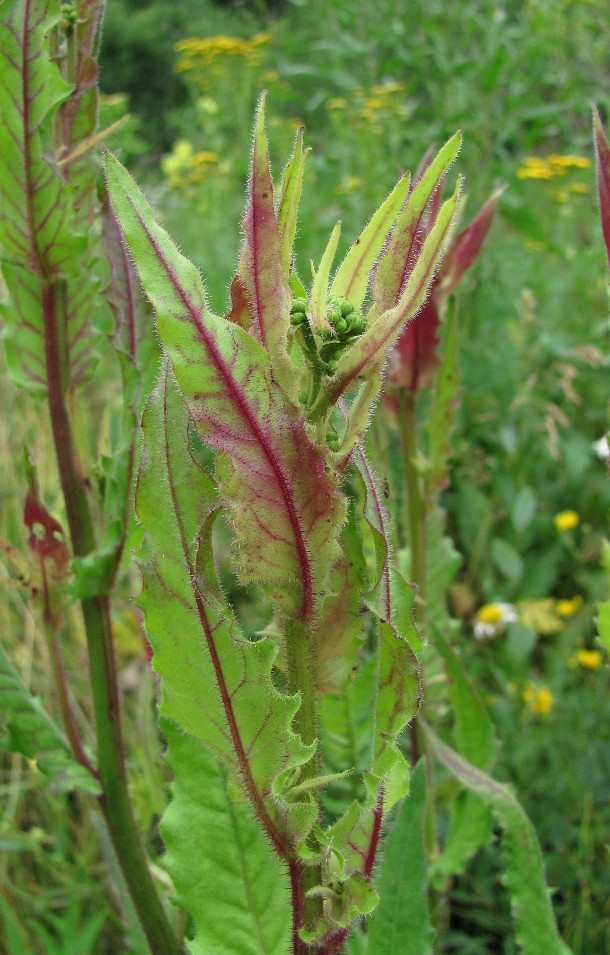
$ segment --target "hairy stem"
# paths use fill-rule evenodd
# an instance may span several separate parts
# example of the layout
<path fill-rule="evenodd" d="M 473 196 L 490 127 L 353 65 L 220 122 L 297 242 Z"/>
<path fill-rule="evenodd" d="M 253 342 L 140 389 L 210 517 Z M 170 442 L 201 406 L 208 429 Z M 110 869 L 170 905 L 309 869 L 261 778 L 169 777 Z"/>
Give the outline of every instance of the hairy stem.
<path fill-rule="evenodd" d="M 417 589 L 414 605 L 415 624 L 421 627 L 424 621 L 425 609 L 426 543 L 426 516 L 425 498 L 420 485 L 420 475 L 416 467 L 417 444 L 416 393 L 405 390 L 400 397 L 400 429 L 405 473 L 406 493 L 404 523 L 406 529 L 410 554 L 410 576 Z M 409 724 L 409 731 L 411 743 L 411 758 L 414 766 L 421 756 L 420 741 L 416 715 Z"/>
<path fill-rule="evenodd" d="M 307 746 L 317 741 L 318 735 L 317 715 L 318 703 L 315 675 L 316 671 L 315 648 L 310 630 L 299 621 L 289 620 L 286 627 L 288 694 L 300 693 L 301 703 L 294 719 L 293 727 Z M 293 913 L 302 908 L 302 919 L 300 927 L 312 928 L 316 921 L 322 915 L 322 900 L 318 898 L 307 898 L 306 894 L 308 890 L 321 883 L 322 878 L 320 865 L 307 865 L 297 862 L 294 870 L 293 887 Z M 314 756 L 301 770 L 299 784 L 312 779 L 318 774 L 318 759 Z M 299 955 L 303 950 L 300 941 L 295 935 L 294 955 Z"/>
<path fill-rule="evenodd" d="M 180 951 L 149 871 L 146 858 L 137 833 L 128 794 L 120 716 L 119 695 L 111 631 L 110 604 L 107 596 L 102 594 L 81 600 L 87 640 L 97 742 L 98 769 L 102 792 L 100 803 L 123 873 L 153 955 L 179 955 Z M 43 285 L 43 299 L 48 397 L 54 443 L 74 556 L 83 557 L 95 550 L 95 535 L 89 502 L 78 464 L 74 439 L 66 402 L 69 363 L 65 323 L 65 282 L 49 282 Z"/>

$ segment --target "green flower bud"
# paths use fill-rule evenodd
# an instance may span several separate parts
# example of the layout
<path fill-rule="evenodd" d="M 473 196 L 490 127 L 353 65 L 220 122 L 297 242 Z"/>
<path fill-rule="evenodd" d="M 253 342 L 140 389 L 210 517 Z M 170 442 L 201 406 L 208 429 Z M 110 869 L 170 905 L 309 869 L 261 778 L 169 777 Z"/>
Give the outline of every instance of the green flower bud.
<path fill-rule="evenodd" d="M 308 304 L 307 299 L 303 298 L 295 298 L 292 302 L 291 309 L 291 313 L 301 313 L 306 316 Z"/>
<path fill-rule="evenodd" d="M 338 359 L 332 358 L 327 361 L 327 373 L 330 377 L 335 373 L 338 363 Z"/>
<path fill-rule="evenodd" d="M 290 317 L 290 321 L 293 326 L 298 327 L 306 321 L 306 314 L 300 311 L 293 312 L 291 311 Z"/>
<path fill-rule="evenodd" d="M 326 438 L 328 446 L 331 451 L 337 451 L 339 447 L 339 437 L 336 431 L 332 428 L 327 431 Z"/>
<path fill-rule="evenodd" d="M 344 318 L 340 318 L 340 319 L 334 322 L 334 327 L 336 331 L 339 335 L 344 334 L 348 329 L 348 322 Z"/>
<path fill-rule="evenodd" d="M 327 313 L 327 320 L 331 326 L 336 327 L 338 323 L 343 320 L 342 314 L 338 308 L 331 308 Z"/>
<path fill-rule="evenodd" d="M 345 298 L 341 298 L 337 300 L 337 304 L 341 311 L 343 317 L 345 318 L 349 315 L 354 312 L 354 306 Z"/>

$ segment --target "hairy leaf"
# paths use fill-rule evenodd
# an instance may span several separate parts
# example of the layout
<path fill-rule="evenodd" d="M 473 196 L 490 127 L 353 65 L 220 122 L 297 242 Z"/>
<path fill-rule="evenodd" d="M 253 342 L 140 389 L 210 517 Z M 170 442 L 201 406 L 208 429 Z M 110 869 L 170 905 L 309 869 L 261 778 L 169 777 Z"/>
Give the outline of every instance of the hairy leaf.
<path fill-rule="evenodd" d="M 545 880 L 543 857 L 533 826 L 514 794 L 508 787 L 497 782 L 446 746 L 429 727 L 424 726 L 429 750 L 463 785 L 477 794 L 491 809 L 503 830 L 503 850 L 506 882 L 511 898 L 517 939 L 525 955 L 541 952 L 550 955 L 569 955 L 570 951 L 559 935 Z"/>
<path fill-rule="evenodd" d="M 330 291 L 331 296 L 346 297 L 357 310 L 365 300 L 369 278 L 369 273 L 382 250 L 388 233 L 395 221 L 408 193 L 410 179 L 407 173 L 398 182 L 390 194 L 378 209 L 346 255 L 335 276 Z"/>
<path fill-rule="evenodd" d="M 412 773 L 410 792 L 397 811 L 383 845 L 383 859 L 379 867 L 377 882 L 381 902 L 367 923 L 368 950 L 386 955 L 428 955 L 432 950 L 433 929 L 430 922 L 427 899 L 427 879 L 424 843 L 424 822 L 426 811 L 426 769 L 424 759 L 420 761 Z"/>
<path fill-rule="evenodd" d="M 311 314 L 313 325 L 322 330 L 330 328 L 326 315 L 329 277 L 340 235 L 341 226 L 338 222 L 332 232 L 320 262 L 318 269 L 314 272 L 311 296 Z"/>
<path fill-rule="evenodd" d="M 325 391 L 325 401 L 331 405 L 362 376 L 363 377 L 382 366 L 391 347 L 405 322 L 415 315 L 425 301 L 429 287 L 439 263 L 452 223 L 459 190 L 459 182 L 453 197 L 444 203 L 434 225 L 426 239 L 404 290 L 395 306 L 384 312 L 340 358 L 335 375 L 329 381 Z"/>
<path fill-rule="evenodd" d="M 286 614 L 308 621 L 314 620 L 330 572 L 338 557 L 337 534 L 346 509 L 333 477 L 325 472 L 323 453 L 309 440 L 302 417 L 288 404 L 272 377 L 269 358 L 263 347 L 242 328 L 208 312 L 199 272 L 179 252 L 154 219 L 152 209 L 118 161 L 109 156 L 107 164 L 109 186 L 113 204 L 133 254 L 144 288 L 156 309 L 159 334 L 170 358 L 199 434 L 208 445 L 224 453 L 219 461 L 219 474 L 235 532 L 238 568 L 242 581 L 259 581 L 273 602 Z"/>
<path fill-rule="evenodd" d="M 49 780 L 50 787 L 55 791 L 66 792 L 78 787 L 91 794 L 99 794 L 99 786 L 91 774 L 73 758 L 64 735 L 44 709 L 36 697 L 29 692 L 0 645 L 0 748 L 22 754 L 34 763 Z"/>
<path fill-rule="evenodd" d="M 387 247 L 377 269 L 374 286 L 374 295 L 377 313 L 381 314 L 397 305 L 406 287 L 417 258 L 418 250 L 417 246 L 422 230 L 424 214 L 432 196 L 457 156 L 461 143 L 461 133 L 456 133 L 443 147 L 435 158 L 427 167 L 415 184 L 404 208 L 397 220 Z"/>
<path fill-rule="evenodd" d="M 173 798 L 162 819 L 161 832 L 166 845 L 166 865 L 177 892 L 177 902 L 191 914 L 196 928 L 195 936 L 188 946 L 192 955 L 233 955 L 237 950 L 242 955 L 288 955 L 291 929 L 290 896 L 287 873 L 272 849 L 248 806 L 234 801 L 227 789 L 227 781 L 218 761 L 195 740 L 186 735 L 176 726 L 164 720 L 164 731 L 168 741 L 168 761 L 174 775 Z"/>
<path fill-rule="evenodd" d="M 276 850 L 285 850 L 284 821 L 278 821 L 279 808 L 271 797 L 271 787 L 278 774 L 296 769 L 312 756 L 312 748 L 303 746 L 290 728 L 299 700 L 278 694 L 270 677 L 278 646 L 268 637 L 253 643 L 245 639 L 215 580 L 211 543 L 213 515 L 218 505 L 215 485 L 208 473 L 196 464 L 189 449 L 188 418 L 180 392 L 165 366 L 143 418 L 144 442 L 136 500 L 137 514 L 146 532 L 142 561 L 144 584 L 141 602 L 146 615 L 147 634 L 154 651 L 153 663 L 162 680 L 162 713 L 213 751 L 227 766 L 234 782 L 241 785 Z"/>
<path fill-rule="evenodd" d="M 277 379 L 287 394 L 293 394 L 296 386 L 295 371 L 288 356 L 288 335 L 291 298 L 282 248 L 282 238 L 275 211 L 273 190 L 264 122 L 264 94 L 260 99 L 256 119 L 246 213 L 243 224 L 245 242 L 240 261 L 240 277 L 247 291 L 251 315 L 249 331 L 267 350 Z"/>
<path fill-rule="evenodd" d="M 301 127 L 296 134 L 292 155 L 283 172 L 280 185 L 277 216 L 281 240 L 281 257 L 285 280 L 289 281 L 292 263 L 293 245 L 297 222 L 297 213 L 303 180 L 305 163 L 307 152 L 303 150 L 303 130 Z"/>

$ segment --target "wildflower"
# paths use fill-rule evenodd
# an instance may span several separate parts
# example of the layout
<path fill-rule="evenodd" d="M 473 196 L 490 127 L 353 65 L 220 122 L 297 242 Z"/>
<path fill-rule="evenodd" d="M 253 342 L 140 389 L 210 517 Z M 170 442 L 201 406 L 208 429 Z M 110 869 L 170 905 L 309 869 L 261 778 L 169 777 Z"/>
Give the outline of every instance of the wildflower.
<path fill-rule="evenodd" d="M 548 715 L 552 710 L 554 703 L 554 699 L 551 690 L 546 686 L 538 686 L 529 683 L 523 692 L 523 699 L 527 704 L 532 714 L 539 715 Z"/>
<path fill-rule="evenodd" d="M 610 459 L 610 446 L 608 440 L 608 436 L 604 435 L 592 445 L 594 451 L 598 458 L 607 461 Z"/>
<path fill-rule="evenodd" d="M 587 650 L 583 649 L 576 652 L 570 661 L 570 666 L 574 667 L 578 666 L 583 668 L 583 670 L 599 670 L 602 664 L 602 655 L 600 650 Z"/>
<path fill-rule="evenodd" d="M 563 618 L 569 618 L 575 614 L 582 604 L 583 600 L 582 596 L 577 595 L 570 599 L 561 599 L 556 602 L 556 606 L 555 608 L 558 615 Z"/>
<path fill-rule="evenodd" d="M 579 524 L 580 520 L 578 513 L 573 510 L 567 510 L 557 513 L 554 517 L 554 523 L 557 530 L 561 533 L 574 529 Z"/>
<path fill-rule="evenodd" d="M 327 106 L 328 109 L 337 110 L 342 110 L 347 108 L 347 102 L 345 99 L 338 97 L 328 99 Z"/>
<path fill-rule="evenodd" d="M 513 622 L 517 620 L 517 615 L 513 605 L 505 603 L 489 603 L 482 606 L 477 612 L 474 627 L 474 631 L 475 639 L 482 641 L 487 639 L 491 639 L 503 631 L 507 623 Z"/>

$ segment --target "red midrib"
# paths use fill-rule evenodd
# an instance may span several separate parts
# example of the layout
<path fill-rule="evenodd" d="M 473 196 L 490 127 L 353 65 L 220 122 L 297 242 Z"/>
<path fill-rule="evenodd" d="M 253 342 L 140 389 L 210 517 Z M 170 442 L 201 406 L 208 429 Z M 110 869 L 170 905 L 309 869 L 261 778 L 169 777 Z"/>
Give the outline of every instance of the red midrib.
<path fill-rule="evenodd" d="M 303 594 L 299 618 L 307 621 L 313 610 L 313 580 L 309 557 L 291 489 L 274 452 L 252 411 L 244 395 L 217 349 L 216 344 L 203 325 L 199 312 L 195 309 L 186 292 L 178 281 L 174 272 L 140 214 L 130 199 L 131 204 L 137 219 L 159 260 L 163 265 L 177 294 L 190 315 L 204 344 L 248 426 L 255 436 L 264 455 L 270 464 L 282 494 L 293 532 L 297 552 L 302 574 Z"/>
<path fill-rule="evenodd" d="M 267 812 L 261 795 L 253 777 L 251 767 L 242 740 L 233 706 L 217 651 L 201 592 L 196 582 L 197 578 L 196 570 L 191 559 L 176 494 L 169 451 L 169 445 L 167 431 L 167 381 L 164 381 L 164 413 L 163 420 L 164 448 L 169 488 L 182 550 L 197 609 L 197 613 L 204 633 L 233 744 L 243 781 L 253 807 L 279 856 L 285 858 L 287 850 L 284 840 Z"/>

